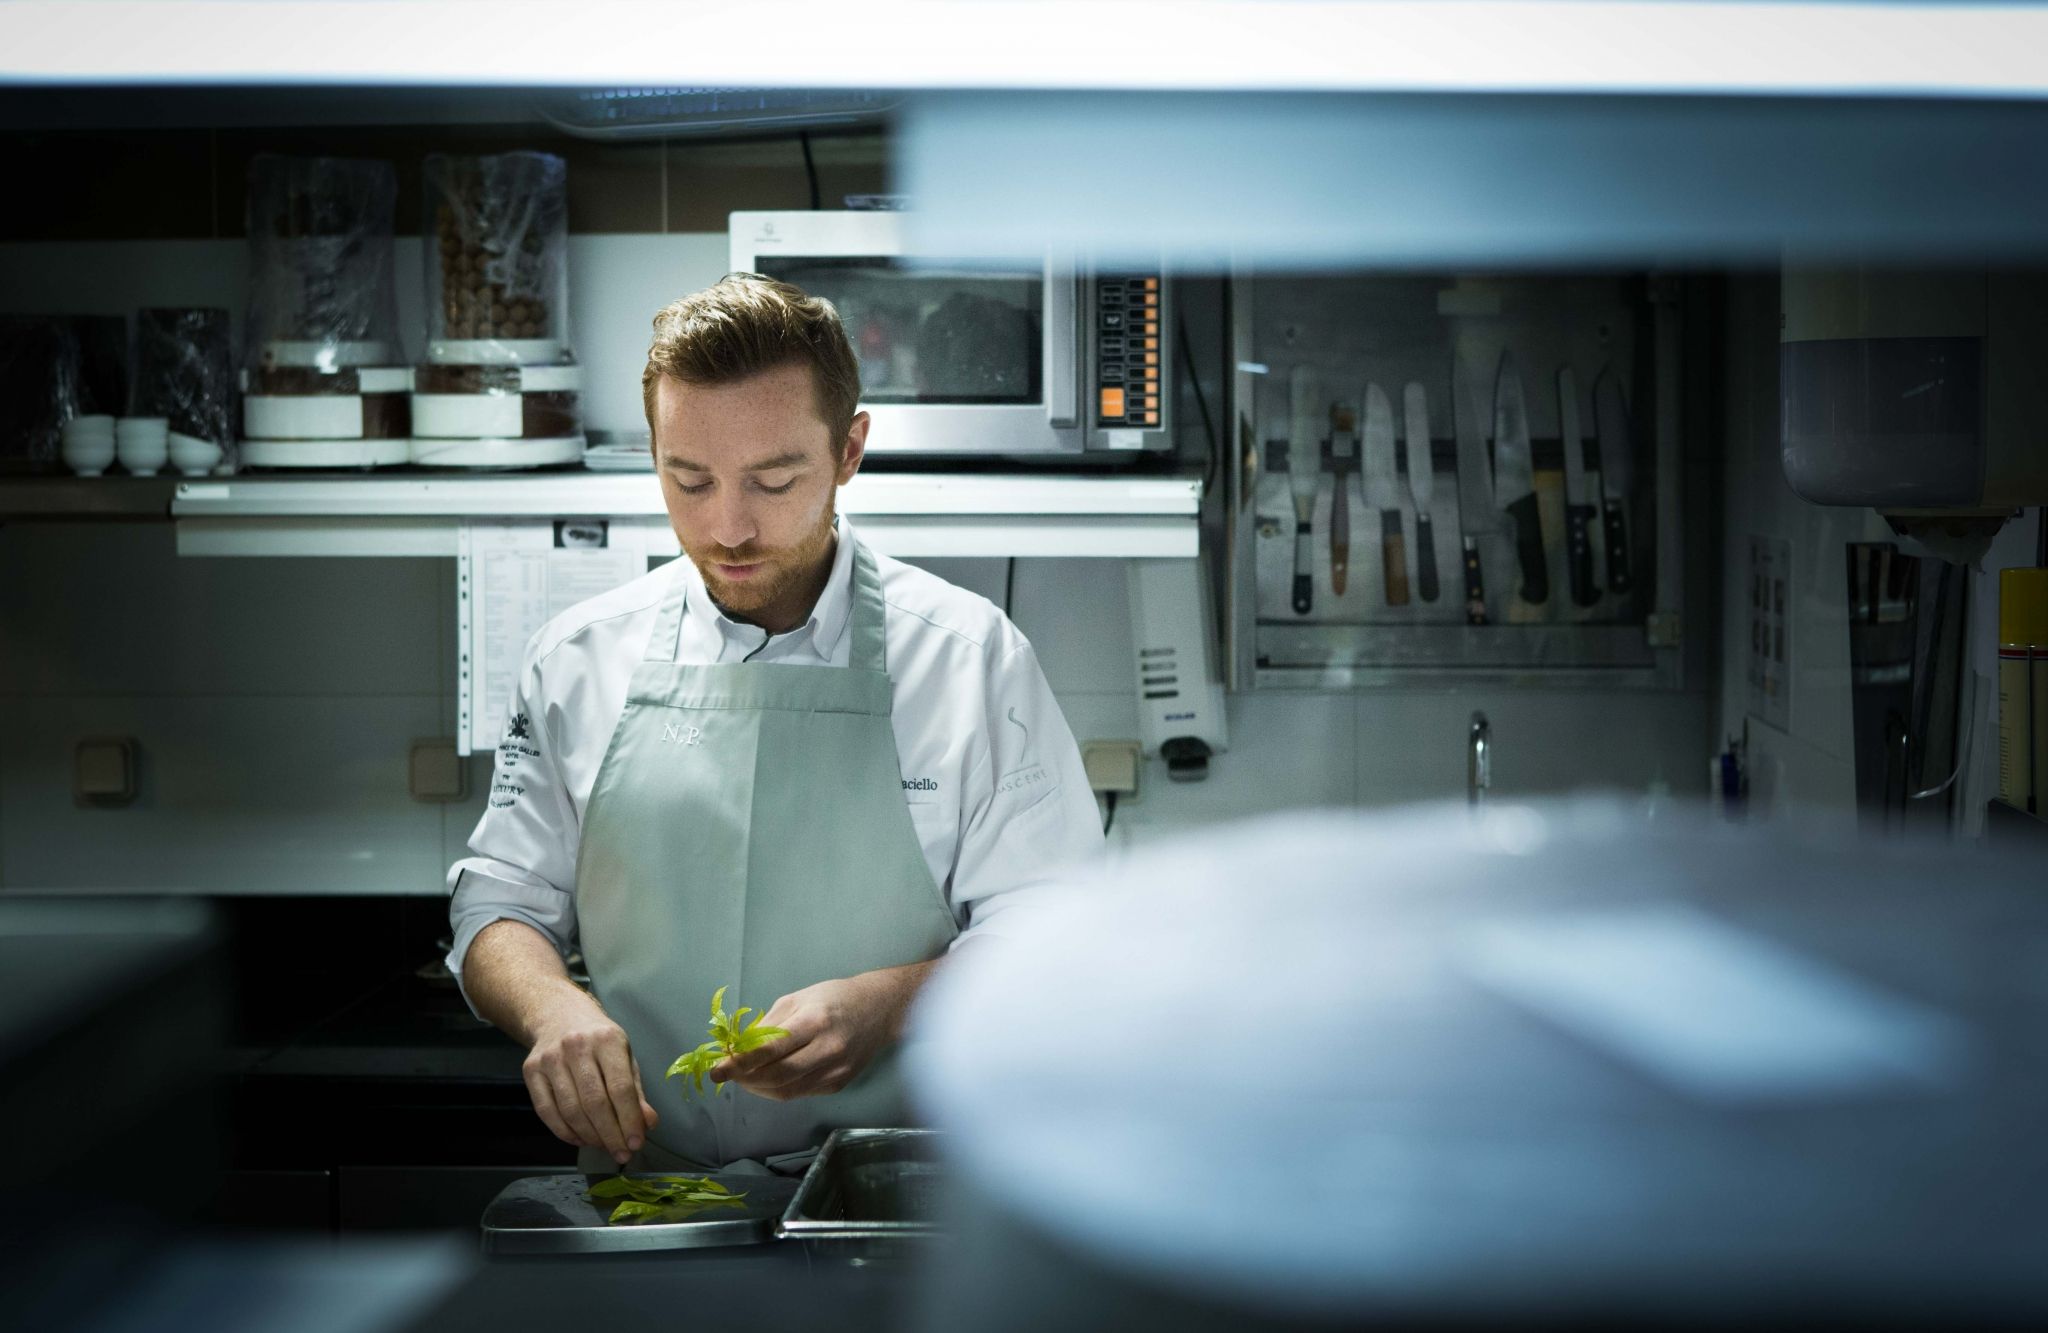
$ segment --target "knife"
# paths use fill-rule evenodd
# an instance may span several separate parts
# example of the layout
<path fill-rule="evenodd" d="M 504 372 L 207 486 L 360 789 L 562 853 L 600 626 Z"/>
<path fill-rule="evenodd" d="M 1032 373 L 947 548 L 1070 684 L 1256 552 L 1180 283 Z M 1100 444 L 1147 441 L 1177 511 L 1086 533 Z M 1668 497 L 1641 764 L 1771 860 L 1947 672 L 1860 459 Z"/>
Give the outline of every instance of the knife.
<path fill-rule="evenodd" d="M 1369 384 L 1366 391 L 1364 437 L 1364 487 L 1367 507 L 1380 511 L 1383 567 L 1386 598 L 1389 606 L 1403 606 L 1409 603 L 1408 577 L 1394 454 L 1395 431 L 1390 400 L 1378 384 Z"/>
<path fill-rule="evenodd" d="M 1456 445 L 1456 467 L 1467 623 L 1474 626 L 1490 623 L 1482 567 L 1481 540 L 1500 530 L 1500 517 L 1494 501 L 1492 469 L 1482 428 L 1473 401 L 1465 396 L 1471 376 L 1465 374 L 1464 358 L 1454 350 L 1452 369 L 1453 428 Z"/>
<path fill-rule="evenodd" d="M 1297 519 L 1292 604 L 1296 614 L 1308 615 L 1312 606 L 1312 523 L 1319 478 L 1315 404 L 1318 390 L 1316 372 L 1309 366 L 1296 366 L 1291 375 L 1290 486 Z"/>
<path fill-rule="evenodd" d="M 1534 491 L 1525 397 L 1511 352 L 1503 352 L 1496 376 L 1494 409 L 1496 494 L 1503 511 L 1514 520 L 1519 564 L 1522 576 L 1520 596 L 1526 603 L 1541 604 L 1548 600 L 1548 585 L 1539 511 Z"/>
<path fill-rule="evenodd" d="M 1349 478 L 1357 459 L 1356 416 L 1349 404 L 1332 404 L 1330 419 L 1331 432 L 1328 449 L 1333 480 L 1333 499 L 1330 528 L 1331 585 L 1335 596 L 1343 597 L 1348 581 L 1348 562 L 1351 542 L 1349 523 Z"/>
<path fill-rule="evenodd" d="M 1605 367 L 1596 379 L 1593 393 L 1604 509 L 1608 585 L 1617 596 L 1631 591 L 1630 552 L 1627 528 L 1627 510 L 1632 484 L 1632 439 L 1627 407 L 1617 378 Z"/>
<path fill-rule="evenodd" d="M 1579 414 L 1579 400 L 1574 372 L 1569 365 L 1558 370 L 1557 381 L 1565 469 L 1568 569 L 1572 601 L 1581 608 L 1598 602 L 1600 593 L 1594 578 L 1590 523 L 1598 512 L 1594 487 L 1585 465 L 1585 449 Z"/>
<path fill-rule="evenodd" d="M 1421 599 L 1426 602 L 1435 602 L 1440 596 L 1430 506 L 1433 487 L 1434 464 L 1428 418 L 1427 397 L 1422 385 L 1411 381 L 1404 388 L 1404 412 L 1406 435 L 1409 489 L 1416 511 L 1417 564 Z"/>

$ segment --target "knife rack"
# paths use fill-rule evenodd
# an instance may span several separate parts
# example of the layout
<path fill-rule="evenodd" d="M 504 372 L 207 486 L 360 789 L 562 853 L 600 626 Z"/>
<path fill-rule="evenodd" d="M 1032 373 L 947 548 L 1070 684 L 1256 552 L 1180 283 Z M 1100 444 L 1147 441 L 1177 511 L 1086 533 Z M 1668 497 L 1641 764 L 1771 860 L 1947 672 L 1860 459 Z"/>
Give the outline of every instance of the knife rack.
<path fill-rule="evenodd" d="M 1675 627 L 1680 595 L 1675 286 L 1640 274 L 1542 274 L 1470 278 L 1422 274 L 1262 275 L 1239 269 L 1231 293 L 1237 414 L 1250 426 L 1246 447 L 1232 466 L 1229 660 L 1235 688 L 1358 688 L 1462 679 L 1669 689 L 1680 684 Z M 1530 558 L 1500 493 L 1468 523 L 1460 482 L 1461 458 L 1482 458 L 1489 485 L 1515 469 L 1503 463 L 1494 402 L 1503 353 L 1520 372 L 1530 488 L 1540 529 L 1546 599 L 1526 599 L 1517 557 Z M 1596 432 L 1595 383 L 1609 375 L 1627 409 L 1629 481 L 1620 505 L 1627 588 L 1609 577 L 1601 488 L 1609 436 Z M 1561 386 L 1577 400 L 1590 561 L 1573 572 L 1568 542 L 1567 454 L 1558 369 L 1573 369 Z M 1370 383 L 1392 399 L 1397 423 L 1392 444 L 1366 428 L 1348 441 L 1303 438 L 1303 423 L 1363 408 Z M 1376 447 L 1393 453 L 1400 545 L 1382 539 L 1395 525 L 1367 498 Z M 1428 466 L 1427 513 L 1436 597 L 1425 597 L 1413 468 Z M 1427 416 L 1428 450 L 1412 449 L 1400 404 L 1409 384 L 1419 385 Z M 1295 492 L 1305 464 L 1317 471 L 1308 542 L 1299 542 Z M 1464 593 L 1468 535 L 1482 575 L 1484 622 L 1474 624 Z M 1296 566 L 1310 552 L 1308 607 L 1300 610 Z M 1298 403 L 1304 382 L 1316 385 L 1317 403 Z M 1398 550 L 1404 577 L 1392 577 L 1386 561 Z"/>

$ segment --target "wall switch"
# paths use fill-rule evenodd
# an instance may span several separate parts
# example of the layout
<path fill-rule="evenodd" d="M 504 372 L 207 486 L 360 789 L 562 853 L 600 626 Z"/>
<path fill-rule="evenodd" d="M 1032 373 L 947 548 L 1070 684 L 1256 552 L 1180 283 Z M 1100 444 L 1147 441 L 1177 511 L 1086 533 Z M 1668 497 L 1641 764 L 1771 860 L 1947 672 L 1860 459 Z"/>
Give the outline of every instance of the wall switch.
<path fill-rule="evenodd" d="M 1139 761 L 1141 750 L 1139 742 L 1131 740 L 1104 740 L 1086 742 L 1081 749 L 1084 766 L 1092 790 L 1098 793 L 1114 793 L 1129 799 L 1135 799 L 1138 788 Z"/>
<path fill-rule="evenodd" d="M 454 738 L 435 738 L 414 741 L 410 751 L 409 786 L 411 796 L 418 801 L 440 803 L 459 802 L 467 796 L 467 769 L 458 754 Z"/>
<path fill-rule="evenodd" d="M 90 737 L 79 740 L 75 750 L 74 773 L 74 799 L 78 805 L 91 807 L 119 807 L 132 803 L 137 796 L 137 746 L 132 737 Z"/>

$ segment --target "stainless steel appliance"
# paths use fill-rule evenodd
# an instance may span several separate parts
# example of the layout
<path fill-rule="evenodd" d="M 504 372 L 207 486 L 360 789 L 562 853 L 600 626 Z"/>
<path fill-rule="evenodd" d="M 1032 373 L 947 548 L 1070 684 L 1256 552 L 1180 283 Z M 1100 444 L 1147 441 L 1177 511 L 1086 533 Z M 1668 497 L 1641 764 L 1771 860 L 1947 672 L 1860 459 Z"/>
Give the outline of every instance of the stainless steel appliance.
<path fill-rule="evenodd" d="M 788 281 L 831 301 L 842 315 L 860 363 L 864 409 L 874 418 L 867 449 L 873 454 L 1044 457 L 1107 456 L 1169 449 L 1175 379 L 1172 299 L 1162 269 L 1096 271 L 1074 256 L 1051 255 L 1039 263 L 941 261 L 912 252 L 906 215 L 896 211 L 733 212 L 729 229 L 730 267 Z"/>

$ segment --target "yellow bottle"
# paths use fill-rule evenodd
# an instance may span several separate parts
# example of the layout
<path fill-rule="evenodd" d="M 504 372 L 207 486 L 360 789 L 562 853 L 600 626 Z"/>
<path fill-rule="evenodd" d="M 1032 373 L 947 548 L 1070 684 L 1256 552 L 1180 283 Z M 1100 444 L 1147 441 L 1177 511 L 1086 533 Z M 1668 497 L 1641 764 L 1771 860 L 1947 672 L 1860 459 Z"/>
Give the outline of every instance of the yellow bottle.
<path fill-rule="evenodd" d="M 2025 567 L 2000 570 L 1999 727 L 1999 794 L 2006 803 L 2035 814 L 2048 814 L 2048 568 Z"/>

